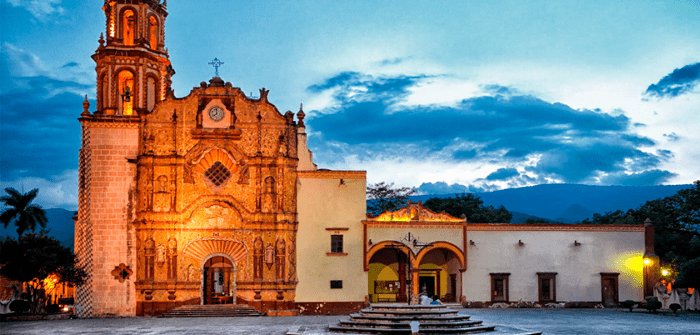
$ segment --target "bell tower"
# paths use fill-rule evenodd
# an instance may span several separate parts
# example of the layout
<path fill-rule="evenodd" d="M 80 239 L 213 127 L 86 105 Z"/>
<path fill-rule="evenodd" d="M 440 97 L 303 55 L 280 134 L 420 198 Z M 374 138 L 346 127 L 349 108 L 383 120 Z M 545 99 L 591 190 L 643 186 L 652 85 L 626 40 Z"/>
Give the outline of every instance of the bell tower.
<path fill-rule="evenodd" d="M 141 120 L 151 113 L 158 104 L 173 96 L 170 86 L 173 72 L 164 43 L 164 23 L 167 16 L 165 1 L 153 0 L 106 0 L 102 8 L 106 19 L 106 29 L 100 37 L 99 46 L 92 58 L 96 62 L 97 88 L 97 103 L 92 113 L 86 97 L 80 117 L 82 136 L 80 155 L 79 206 L 75 226 L 75 251 L 80 263 L 91 275 L 85 284 L 76 288 L 75 313 L 81 317 L 104 316 L 108 315 L 131 316 L 136 314 L 136 297 L 134 272 L 138 270 L 136 256 L 138 242 L 133 233 L 134 210 L 138 193 L 135 186 L 137 173 L 135 162 L 139 154 L 139 145 L 141 138 Z"/>
<path fill-rule="evenodd" d="M 106 19 L 106 32 L 99 38 L 100 45 L 92 57 L 96 63 L 97 81 L 97 115 L 112 116 L 135 116 L 152 111 L 156 104 L 172 94 L 170 87 L 171 77 L 175 72 L 171 66 L 165 46 L 164 22 L 167 16 L 167 1 L 151 0 L 106 0 L 102 8 Z"/>

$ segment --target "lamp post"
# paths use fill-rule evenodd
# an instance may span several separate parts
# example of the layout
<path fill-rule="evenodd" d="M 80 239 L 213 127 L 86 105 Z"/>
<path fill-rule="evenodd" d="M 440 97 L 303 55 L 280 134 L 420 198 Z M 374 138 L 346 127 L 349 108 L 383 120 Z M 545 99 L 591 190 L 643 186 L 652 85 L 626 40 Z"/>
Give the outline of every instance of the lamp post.
<path fill-rule="evenodd" d="M 407 235 L 400 240 L 401 243 L 392 243 L 388 245 L 395 248 L 407 247 L 409 250 L 407 254 L 408 268 L 408 272 L 410 276 L 408 287 L 408 305 L 411 305 L 411 301 L 413 288 L 413 271 L 412 267 L 411 256 L 414 252 L 416 255 L 425 248 L 434 245 L 431 243 L 421 243 L 415 235 L 408 231 Z"/>

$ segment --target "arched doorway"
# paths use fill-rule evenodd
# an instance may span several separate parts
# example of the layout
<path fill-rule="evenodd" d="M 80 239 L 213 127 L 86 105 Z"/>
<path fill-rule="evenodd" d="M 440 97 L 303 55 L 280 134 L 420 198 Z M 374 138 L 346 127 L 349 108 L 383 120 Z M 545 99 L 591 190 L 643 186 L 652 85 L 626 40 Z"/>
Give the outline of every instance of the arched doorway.
<path fill-rule="evenodd" d="M 419 292 L 426 291 L 430 297 L 437 294 L 441 300 L 445 302 L 456 302 L 461 293 L 461 283 L 460 268 L 462 268 L 461 259 L 453 250 L 446 248 L 436 247 L 420 255 L 419 262 L 420 273 L 419 276 Z"/>
<path fill-rule="evenodd" d="M 235 264 L 227 255 L 220 254 L 216 255 L 212 255 L 205 260 L 202 266 L 202 304 L 232 304 L 236 303 L 236 269 Z"/>
<path fill-rule="evenodd" d="M 400 248 L 383 247 L 375 252 L 370 258 L 368 266 L 368 293 L 372 302 L 407 302 L 408 292 L 407 284 L 408 272 L 407 255 Z"/>

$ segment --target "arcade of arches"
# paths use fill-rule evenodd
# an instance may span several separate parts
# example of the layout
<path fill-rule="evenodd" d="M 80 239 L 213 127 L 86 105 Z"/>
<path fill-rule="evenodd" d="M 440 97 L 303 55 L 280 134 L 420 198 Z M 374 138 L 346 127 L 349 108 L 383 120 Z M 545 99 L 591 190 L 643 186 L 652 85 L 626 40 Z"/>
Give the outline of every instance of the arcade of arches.
<path fill-rule="evenodd" d="M 456 302 L 462 294 L 462 274 L 466 268 L 466 253 L 456 245 L 461 245 L 466 236 L 466 220 L 452 217 L 446 214 L 432 212 L 418 203 L 409 203 L 406 207 L 396 212 L 387 212 L 375 218 L 369 218 L 363 222 L 370 246 L 365 252 L 365 269 L 368 275 L 368 295 L 371 302 L 394 301 L 407 301 L 409 296 L 424 292 L 432 297 L 436 295 L 443 301 Z M 420 232 L 420 236 L 412 235 Z M 424 238 L 419 242 L 418 238 Z"/>
<path fill-rule="evenodd" d="M 369 261 L 368 282 L 368 293 L 371 302 L 407 302 L 408 292 L 425 292 L 431 297 L 438 295 L 443 302 L 455 302 L 460 295 L 461 281 L 460 263 L 459 258 L 452 250 L 444 248 L 434 248 L 418 257 L 411 255 L 412 260 L 410 262 L 407 253 L 413 253 L 410 249 L 397 247 L 395 243 L 382 247 L 372 255 Z"/>

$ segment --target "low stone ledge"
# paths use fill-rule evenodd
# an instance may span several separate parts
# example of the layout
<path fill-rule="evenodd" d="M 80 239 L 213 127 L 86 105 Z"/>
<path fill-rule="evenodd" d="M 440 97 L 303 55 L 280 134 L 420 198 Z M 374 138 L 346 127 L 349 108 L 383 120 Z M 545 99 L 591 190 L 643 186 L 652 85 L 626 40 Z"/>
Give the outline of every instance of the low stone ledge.
<path fill-rule="evenodd" d="M 71 318 L 74 314 L 64 313 L 60 313 L 58 314 L 41 314 L 23 315 L 5 314 L 0 316 L 0 320 L 5 321 L 31 321 L 54 320 L 66 320 Z"/>

